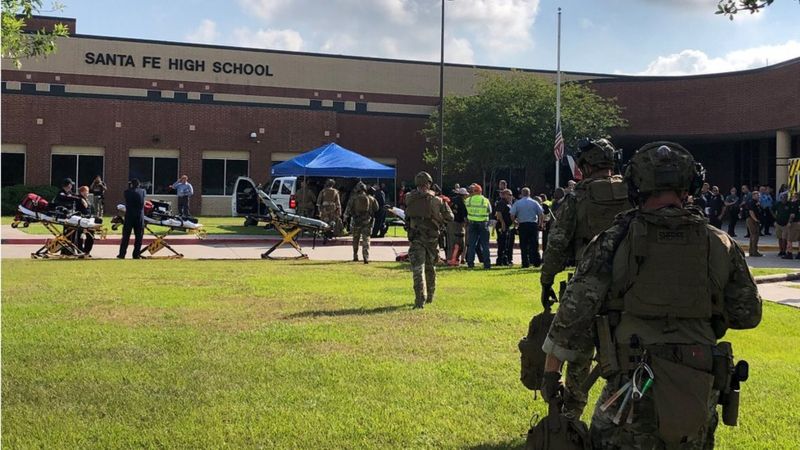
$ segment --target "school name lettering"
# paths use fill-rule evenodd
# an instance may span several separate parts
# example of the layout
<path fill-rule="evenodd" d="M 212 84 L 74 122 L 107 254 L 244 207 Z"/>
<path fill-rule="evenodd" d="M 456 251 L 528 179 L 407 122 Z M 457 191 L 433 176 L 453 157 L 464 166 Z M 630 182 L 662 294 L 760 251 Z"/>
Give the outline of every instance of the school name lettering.
<path fill-rule="evenodd" d="M 214 61 L 207 65 L 205 60 L 177 58 L 163 58 L 159 56 L 143 56 L 138 60 L 132 55 L 126 54 L 104 53 L 86 52 L 84 58 L 84 64 L 121 67 L 138 67 L 150 69 L 178 71 L 205 72 L 207 69 L 214 73 L 260 76 L 274 76 L 268 64 L 258 64 L 224 61 Z"/>

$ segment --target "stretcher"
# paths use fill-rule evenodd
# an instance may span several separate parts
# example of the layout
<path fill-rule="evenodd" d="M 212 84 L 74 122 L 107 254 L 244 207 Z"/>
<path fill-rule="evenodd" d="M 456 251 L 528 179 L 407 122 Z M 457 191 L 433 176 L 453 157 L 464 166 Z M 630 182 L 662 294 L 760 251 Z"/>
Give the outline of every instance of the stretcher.
<path fill-rule="evenodd" d="M 297 239 L 298 235 L 304 231 L 310 232 L 315 236 L 325 233 L 331 229 L 330 225 L 324 221 L 285 211 L 282 207 L 274 202 L 271 197 L 267 194 L 250 179 L 245 177 L 240 177 L 236 182 L 235 190 L 236 194 L 233 199 L 233 210 L 235 214 L 245 216 L 245 225 L 257 225 L 261 223 L 272 227 L 280 233 L 282 239 L 261 255 L 262 259 L 307 259 L 308 255 L 304 253 Z M 273 257 L 272 252 L 285 245 L 292 247 L 299 255 L 292 257 Z"/>
<path fill-rule="evenodd" d="M 82 259 L 90 257 L 76 243 L 76 236 L 80 233 L 86 233 L 102 239 L 106 238 L 106 230 L 102 224 L 102 219 L 97 217 L 84 217 L 67 208 L 59 206 L 50 207 L 46 201 L 34 194 L 28 194 L 19 206 L 16 214 L 11 224 L 12 228 L 17 228 L 21 225 L 25 229 L 32 223 L 39 223 L 54 236 L 46 240 L 45 244 L 30 255 L 34 259 Z"/>
<path fill-rule="evenodd" d="M 166 240 L 167 236 L 173 232 L 178 231 L 193 234 L 199 239 L 203 239 L 207 236 L 207 232 L 201 224 L 195 218 L 172 215 L 169 212 L 169 206 L 166 202 L 152 201 L 145 201 L 144 230 L 155 239 L 142 250 L 141 258 L 154 259 L 179 259 L 185 256 L 175 250 Z M 112 230 L 116 230 L 123 225 L 126 208 L 124 204 L 117 204 L 118 215 L 112 219 Z M 168 254 L 155 255 L 164 249 Z M 150 256 L 144 256 L 145 251 Z"/>

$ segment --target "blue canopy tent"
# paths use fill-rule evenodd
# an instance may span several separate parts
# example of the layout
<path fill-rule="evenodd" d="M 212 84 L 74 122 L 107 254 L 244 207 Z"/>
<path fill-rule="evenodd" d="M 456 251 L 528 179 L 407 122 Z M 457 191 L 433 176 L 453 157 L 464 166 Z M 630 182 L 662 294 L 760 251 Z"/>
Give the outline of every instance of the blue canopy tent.
<path fill-rule="evenodd" d="M 335 143 L 330 143 L 300 155 L 290 160 L 283 162 L 272 167 L 271 173 L 272 177 L 287 176 L 330 177 L 357 178 L 395 178 L 395 168 L 381 164 L 348 149 L 342 147 Z"/>

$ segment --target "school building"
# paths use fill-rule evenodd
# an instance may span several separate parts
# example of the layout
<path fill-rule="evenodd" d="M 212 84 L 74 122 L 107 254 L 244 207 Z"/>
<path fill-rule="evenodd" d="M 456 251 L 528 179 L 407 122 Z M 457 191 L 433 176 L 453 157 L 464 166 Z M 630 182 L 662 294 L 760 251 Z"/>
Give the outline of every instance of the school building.
<path fill-rule="evenodd" d="M 67 23 L 73 35 L 58 42 L 58 52 L 43 59 L 24 61 L 21 70 L 4 60 L 2 74 L 2 186 L 56 184 L 68 176 L 83 186 L 100 174 L 110 186 L 108 204 L 119 202 L 129 177 L 142 179 L 149 194 L 170 200 L 169 186 L 182 174 L 188 175 L 196 191 L 191 210 L 197 215 L 229 214 L 231 190 L 237 175 L 248 175 L 258 181 L 268 180 L 271 165 L 332 141 L 396 168 L 399 180 L 411 180 L 418 170 L 436 170 L 422 162 L 426 142 L 420 131 L 438 104 L 438 63 L 188 44 L 79 34 L 75 19 L 37 17 L 28 24 L 33 30 L 58 22 Z M 684 143 L 707 168 L 710 182 L 724 190 L 743 183 L 767 183 L 777 186 L 786 182 L 787 159 L 800 155 L 800 58 L 763 68 L 732 73 L 676 77 L 644 77 L 572 72 L 562 74 L 567 81 L 589 80 L 600 95 L 616 97 L 630 126 L 615 131 L 612 140 L 629 154 L 642 144 L 661 138 Z M 472 93 L 482 72 L 508 72 L 509 68 L 447 64 L 445 68 L 445 95 Z M 554 71 L 523 70 L 530 75 L 555 80 Z"/>

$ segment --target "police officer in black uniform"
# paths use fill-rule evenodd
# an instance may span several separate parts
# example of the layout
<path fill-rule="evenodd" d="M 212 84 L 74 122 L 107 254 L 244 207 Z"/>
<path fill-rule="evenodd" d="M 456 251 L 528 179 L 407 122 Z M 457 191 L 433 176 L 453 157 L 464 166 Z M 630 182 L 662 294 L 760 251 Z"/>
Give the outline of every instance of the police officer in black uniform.
<path fill-rule="evenodd" d="M 131 232 L 134 231 L 135 239 L 133 253 L 133 259 L 140 259 L 141 248 L 143 236 L 144 224 L 144 215 L 145 191 L 139 187 L 140 183 L 138 179 L 134 178 L 129 183 L 129 187 L 124 193 L 126 209 L 121 242 L 119 252 L 117 259 L 124 259 L 126 254 Z"/>

